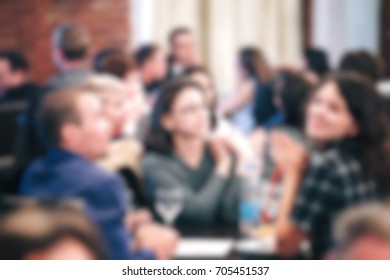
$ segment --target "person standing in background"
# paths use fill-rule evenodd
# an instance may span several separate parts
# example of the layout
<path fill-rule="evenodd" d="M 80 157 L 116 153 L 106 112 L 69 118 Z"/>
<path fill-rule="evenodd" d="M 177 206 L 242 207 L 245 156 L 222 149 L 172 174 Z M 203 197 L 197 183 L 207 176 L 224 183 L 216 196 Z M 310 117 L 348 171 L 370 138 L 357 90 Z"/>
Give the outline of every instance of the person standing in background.
<path fill-rule="evenodd" d="M 94 58 L 94 71 L 100 74 L 102 74 L 113 76 L 111 81 L 117 78 L 123 83 L 122 88 L 120 91 L 124 92 L 123 100 L 119 101 L 123 103 L 127 116 L 127 120 L 125 126 L 117 130 L 116 136 L 119 137 L 126 135 L 138 136 L 144 131 L 144 127 L 147 122 L 151 104 L 151 100 L 146 98 L 139 72 L 134 61 L 133 56 L 120 49 L 114 48 L 106 48 L 97 53 Z M 91 79 L 87 79 L 87 85 L 89 80 L 93 80 L 97 81 L 101 79 L 95 79 L 92 76 Z M 107 78 L 102 78 L 102 84 L 106 84 Z M 118 84 L 118 81 L 113 83 Z"/>
<path fill-rule="evenodd" d="M 192 32 L 189 28 L 183 27 L 178 27 L 171 32 L 169 36 L 169 44 L 170 50 L 168 60 L 169 69 L 167 79 L 173 78 L 182 74 L 185 69 L 189 67 L 199 65 L 199 59 L 196 46 L 196 42 L 194 36 Z"/>

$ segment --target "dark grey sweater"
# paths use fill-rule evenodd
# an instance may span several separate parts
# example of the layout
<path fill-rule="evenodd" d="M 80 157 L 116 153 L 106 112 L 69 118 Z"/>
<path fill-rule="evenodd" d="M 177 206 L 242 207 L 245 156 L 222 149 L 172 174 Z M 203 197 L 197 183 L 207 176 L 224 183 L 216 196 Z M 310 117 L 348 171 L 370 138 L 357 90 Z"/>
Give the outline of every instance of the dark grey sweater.
<path fill-rule="evenodd" d="M 153 209 L 154 192 L 156 188 L 181 188 L 184 192 L 184 208 L 178 220 L 179 223 L 192 224 L 214 224 L 220 221 L 231 224 L 236 223 L 238 216 L 239 189 L 244 180 L 239 177 L 234 175 L 226 179 L 215 173 L 214 168 L 214 162 L 210 154 L 206 151 L 199 167 L 195 169 L 188 166 L 179 158 L 173 154 L 166 155 L 150 152 L 145 155 L 142 162 L 143 175 L 147 199 Z"/>

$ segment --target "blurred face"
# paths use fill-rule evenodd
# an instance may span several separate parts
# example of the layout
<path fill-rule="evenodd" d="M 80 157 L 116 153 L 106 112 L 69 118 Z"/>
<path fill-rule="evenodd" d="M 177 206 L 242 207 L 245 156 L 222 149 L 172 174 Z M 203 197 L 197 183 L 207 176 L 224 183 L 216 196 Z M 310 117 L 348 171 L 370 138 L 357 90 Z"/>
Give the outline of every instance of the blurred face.
<path fill-rule="evenodd" d="M 20 85 L 24 80 L 26 75 L 23 71 L 17 70 L 13 71 L 10 64 L 9 64 L 8 60 L 4 59 L 0 59 L 0 92 L 3 92 L 13 87 Z"/>
<path fill-rule="evenodd" d="M 46 250 L 29 253 L 26 257 L 26 259 L 31 260 L 91 260 L 96 258 L 94 256 L 86 246 L 79 241 L 73 238 L 69 237 L 61 240 Z"/>
<path fill-rule="evenodd" d="M 113 93 L 104 98 L 103 107 L 103 113 L 106 118 L 110 121 L 113 131 L 114 137 L 121 133 L 126 121 L 126 110 L 125 93 Z"/>
<path fill-rule="evenodd" d="M 192 34 L 188 33 L 181 33 L 183 34 L 178 34 L 174 39 L 172 43 L 172 53 L 174 57 L 177 62 L 186 66 L 194 65 L 197 64 L 196 44 Z"/>
<path fill-rule="evenodd" d="M 136 71 L 132 71 L 127 74 L 124 81 L 126 85 L 127 89 L 126 96 L 129 98 L 136 98 L 139 96 L 143 96 L 144 94 L 142 82 L 139 73 Z"/>
<path fill-rule="evenodd" d="M 102 103 L 99 98 L 92 94 L 82 94 L 76 102 L 76 105 L 79 116 L 79 123 L 69 123 L 64 126 L 61 131 L 62 141 L 63 148 L 68 149 L 91 160 L 95 160 L 107 153 L 112 133 L 112 128 L 104 113 Z"/>
<path fill-rule="evenodd" d="M 161 80 L 165 78 L 167 73 L 168 68 L 166 59 L 162 51 L 161 50 L 157 50 L 150 60 L 149 63 L 149 67 L 152 72 L 153 72 L 153 76 L 154 76 L 156 80 Z"/>
<path fill-rule="evenodd" d="M 215 95 L 213 85 L 211 80 L 209 76 L 203 73 L 194 73 L 190 78 L 201 86 L 205 94 L 205 98 L 207 106 L 210 108 L 214 105 L 215 101 Z"/>
<path fill-rule="evenodd" d="M 336 85 L 330 81 L 321 86 L 308 104 L 306 115 L 306 123 L 305 130 L 307 135 L 310 139 L 324 143 L 343 139 L 356 136 L 358 133 L 358 128 L 348 108 L 345 100 L 340 93 Z"/>
<path fill-rule="evenodd" d="M 209 131 L 209 111 L 205 103 L 204 94 L 196 88 L 185 88 L 176 98 L 170 112 L 163 117 L 162 122 L 163 127 L 174 134 L 192 138 L 205 138 Z"/>

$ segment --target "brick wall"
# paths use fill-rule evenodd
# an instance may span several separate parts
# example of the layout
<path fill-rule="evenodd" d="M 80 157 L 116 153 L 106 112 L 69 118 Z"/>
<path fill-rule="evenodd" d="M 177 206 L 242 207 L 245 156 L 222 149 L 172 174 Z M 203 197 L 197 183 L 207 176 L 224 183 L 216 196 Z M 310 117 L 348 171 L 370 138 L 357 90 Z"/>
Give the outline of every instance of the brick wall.
<path fill-rule="evenodd" d="M 111 46 L 121 46 L 125 47 L 128 45 L 130 32 L 129 23 L 129 4 L 130 0 L 0 0 L 0 49 L 11 48 L 15 48 L 23 52 L 29 60 L 32 66 L 32 77 L 35 81 L 42 82 L 55 72 L 55 70 L 51 62 L 51 31 L 59 24 L 72 22 L 84 25 L 92 33 L 93 45 L 91 54 L 102 47 Z"/>

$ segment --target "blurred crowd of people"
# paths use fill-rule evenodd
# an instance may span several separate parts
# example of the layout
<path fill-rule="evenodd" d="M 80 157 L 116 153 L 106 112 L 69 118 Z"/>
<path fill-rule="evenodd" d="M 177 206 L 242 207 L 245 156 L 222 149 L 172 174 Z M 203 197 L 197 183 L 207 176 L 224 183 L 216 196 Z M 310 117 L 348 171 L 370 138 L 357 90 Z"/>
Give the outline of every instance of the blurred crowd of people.
<path fill-rule="evenodd" d="M 378 89 L 383 88 L 383 66 L 380 59 L 365 51 L 348 52 L 342 59 L 337 69 L 330 69 L 325 51 L 307 48 L 302 54 L 302 65 L 271 66 L 260 50 L 250 47 L 243 48 L 237 56 L 237 89 L 229 98 L 222 100 L 209 72 L 198 56 L 195 37 L 191 30 L 181 27 L 173 30 L 168 39 L 169 53 L 165 53 L 160 45 L 148 44 L 131 51 L 118 48 L 105 48 L 94 54 L 90 53 L 92 38 L 86 29 L 77 25 L 63 25 L 54 30 L 52 41 L 52 61 L 59 72 L 40 86 L 30 80 L 30 66 L 23 54 L 14 50 L 0 51 L 0 108 L 7 108 L 16 103 L 26 104 L 13 120 L 17 124 L 14 131 L 3 130 L 2 134 L 14 134 L 12 154 L 14 160 L 1 177 L 3 198 L 0 204 L 0 259 L 170 259 L 179 239 L 179 227 L 237 227 L 248 209 L 242 206 L 249 184 L 262 193 L 261 215 L 254 217 L 262 223 L 272 224 L 277 256 L 290 259 L 299 254 L 301 242 L 308 240 L 311 245 L 311 258 L 389 258 L 389 222 L 383 218 L 389 210 L 385 204 L 390 185 L 390 126 L 388 102 Z M 173 190 L 180 193 L 170 205 L 164 205 L 164 200 L 173 199 Z"/>

